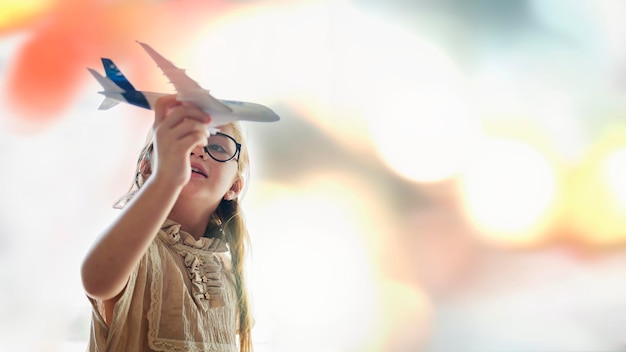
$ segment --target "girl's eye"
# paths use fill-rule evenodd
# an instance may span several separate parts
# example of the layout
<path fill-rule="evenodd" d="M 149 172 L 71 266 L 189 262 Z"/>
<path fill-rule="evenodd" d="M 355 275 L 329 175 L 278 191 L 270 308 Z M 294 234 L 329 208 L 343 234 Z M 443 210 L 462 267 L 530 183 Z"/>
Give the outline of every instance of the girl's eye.
<path fill-rule="evenodd" d="M 221 145 L 217 144 L 211 144 L 207 146 L 209 150 L 221 153 L 225 153 L 227 151 Z"/>

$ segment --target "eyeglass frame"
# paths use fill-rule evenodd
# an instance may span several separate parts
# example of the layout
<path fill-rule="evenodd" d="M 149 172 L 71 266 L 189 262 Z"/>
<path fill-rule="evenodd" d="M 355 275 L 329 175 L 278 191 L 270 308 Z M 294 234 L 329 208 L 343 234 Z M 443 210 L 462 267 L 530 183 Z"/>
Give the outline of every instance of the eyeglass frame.
<path fill-rule="evenodd" d="M 236 157 L 236 160 L 238 163 L 242 145 L 240 144 L 242 143 L 237 142 L 235 138 L 227 134 L 219 132 L 216 132 L 215 135 L 219 135 L 227 138 L 231 140 L 235 143 L 236 147 L 236 151 L 235 152 L 231 157 L 226 160 L 219 160 L 217 159 L 209 152 L 208 145 L 204 146 L 203 149 L 206 154 L 214 160 L 218 162 L 227 162 L 231 160 Z"/>

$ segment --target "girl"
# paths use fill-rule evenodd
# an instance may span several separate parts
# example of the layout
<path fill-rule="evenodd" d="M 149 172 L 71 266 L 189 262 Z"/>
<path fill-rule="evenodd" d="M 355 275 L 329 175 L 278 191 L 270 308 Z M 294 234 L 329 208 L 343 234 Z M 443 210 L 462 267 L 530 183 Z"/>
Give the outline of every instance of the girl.
<path fill-rule="evenodd" d="M 155 120 L 152 134 L 138 161 L 136 179 L 128 203 L 121 214 L 91 247 L 82 264 L 81 272 L 83 285 L 93 307 L 89 351 L 251 351 L 251 318 L 243 268 L 248 235 L 238 203 L 248 165 L 248 155 L 238 123 L 221 126 L 217 134 L 209 136 L 206 129 L 211 117 L 199 109 L 178 102 L 173 94 L 160 98 L 155 105 Z"/>

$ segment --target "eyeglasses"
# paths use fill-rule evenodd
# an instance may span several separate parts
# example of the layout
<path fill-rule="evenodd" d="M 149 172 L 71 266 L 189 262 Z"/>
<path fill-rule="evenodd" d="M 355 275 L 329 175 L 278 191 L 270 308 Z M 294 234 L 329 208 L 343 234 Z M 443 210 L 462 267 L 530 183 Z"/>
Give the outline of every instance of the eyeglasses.
<path fill-rule="evenodd" d="M 228 135 L 223 133 L 217 132 L 216 134 L 212 134 L 208 139 L 208 143 L 204 148 L 204 150 L 210 157 L 216 161 L 221 162 L 226 162 L 236 157 L 237 162 L 238 161 L 241 148 L 241 144 L 237 142 L 234 138 Z"/>

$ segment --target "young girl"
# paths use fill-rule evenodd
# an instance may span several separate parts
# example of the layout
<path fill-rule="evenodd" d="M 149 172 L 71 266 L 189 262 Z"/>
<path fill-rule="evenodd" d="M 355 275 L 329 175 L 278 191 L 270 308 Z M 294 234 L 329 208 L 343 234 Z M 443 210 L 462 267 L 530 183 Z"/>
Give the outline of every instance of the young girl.
<path fill-rule="evenodd" d="M 251 351 L 251 318 L 243 268 L 248 235 L 238 203 L 238 197 L 244 185 L 244 175 L 248 166 L 248 155 L 238 123 L 220 126 L 217 134 L 209 135 L 206 129 L 211 117 L 199 109 L 178 102 L 173 94 L 159 99 L 155 105 L 155 119 L 152 137 L 140 155 L 132 197 L 120 215 L 92 246 L 84 260 L 81 270 L 83 286 L 93 306 L 89 351 Z"/>

